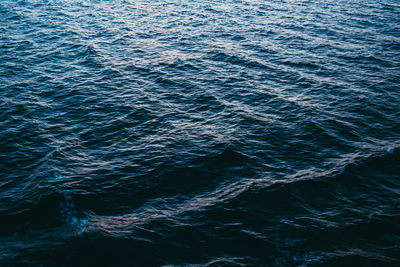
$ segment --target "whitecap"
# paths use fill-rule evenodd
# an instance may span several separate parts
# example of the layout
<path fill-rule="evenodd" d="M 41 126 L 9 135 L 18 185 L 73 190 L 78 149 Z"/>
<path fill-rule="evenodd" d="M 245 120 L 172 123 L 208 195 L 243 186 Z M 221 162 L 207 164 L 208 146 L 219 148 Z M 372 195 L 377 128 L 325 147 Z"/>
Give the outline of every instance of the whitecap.
<path fill-rule="evenodd" d="M 394 147 L 391 147 L 387 149 L 386 152 L 390 154 L 393 154 L 394 152 Z"/>

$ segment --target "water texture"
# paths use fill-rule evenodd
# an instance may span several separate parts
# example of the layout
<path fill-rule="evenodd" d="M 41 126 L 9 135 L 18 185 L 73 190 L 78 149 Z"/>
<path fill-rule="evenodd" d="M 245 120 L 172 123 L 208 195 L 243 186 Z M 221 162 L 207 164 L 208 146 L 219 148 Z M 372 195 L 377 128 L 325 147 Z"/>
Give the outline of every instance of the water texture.
<path fill-rule="evenodd" d="M 5 266 L 163 266 L 400 266 L 400 3 L 395 0 L 321 0 L 249 1 L 167 0 L 0 0 L 0 265 Z"/>

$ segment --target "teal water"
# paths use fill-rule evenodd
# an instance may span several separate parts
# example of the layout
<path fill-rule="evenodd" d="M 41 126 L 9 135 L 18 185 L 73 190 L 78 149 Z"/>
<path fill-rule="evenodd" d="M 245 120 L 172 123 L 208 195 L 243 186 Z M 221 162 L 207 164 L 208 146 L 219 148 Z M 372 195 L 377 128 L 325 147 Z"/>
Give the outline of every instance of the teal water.
<path fill-rule="evenodd" d="M 167 0 L 163 1 L 91 0 L 29 0 L 21 1 L 1 0 L 0 8 L 0 265 L 9 266 L 126 266 L 347 266 L 400 266 L 400 42 L 400 5 L 396 0 L 303 1 L 299 0 L 273 1 L 207 1 Z"/>

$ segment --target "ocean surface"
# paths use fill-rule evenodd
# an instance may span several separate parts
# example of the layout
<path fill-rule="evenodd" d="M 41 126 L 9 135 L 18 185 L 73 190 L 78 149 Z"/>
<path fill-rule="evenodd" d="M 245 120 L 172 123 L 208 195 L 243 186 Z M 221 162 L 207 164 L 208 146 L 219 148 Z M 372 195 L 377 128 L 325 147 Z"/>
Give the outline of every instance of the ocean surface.
<path fill-rule="evenodd" d="M 0 266 L 400 266 L 400 2 L 396 0 L 213 0 L 0 0 Z"/>

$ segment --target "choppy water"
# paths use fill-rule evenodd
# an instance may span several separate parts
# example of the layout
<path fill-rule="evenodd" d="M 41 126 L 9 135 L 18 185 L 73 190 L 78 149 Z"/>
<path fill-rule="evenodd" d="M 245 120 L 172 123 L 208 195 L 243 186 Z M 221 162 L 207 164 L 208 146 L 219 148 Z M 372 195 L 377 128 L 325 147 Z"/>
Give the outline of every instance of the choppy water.
<path fill-rule="evenodd" d="M 77 266 L 110 265 L 158 266 L 162 265 L 239 266 L 259 265 L 270 266 L 394 266 L 400 263 L 400 3 L 395 0 L 302 1 L 176 0 L 155 1 L 141 0 L 57 0 L 1 0 L 0 8 L 0 265 Z"/>

